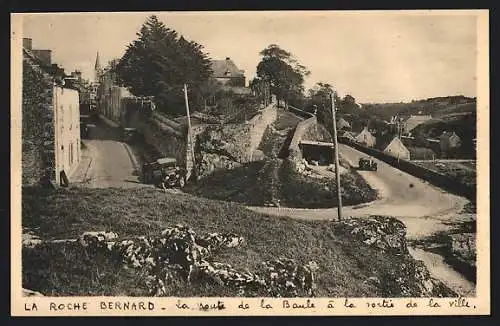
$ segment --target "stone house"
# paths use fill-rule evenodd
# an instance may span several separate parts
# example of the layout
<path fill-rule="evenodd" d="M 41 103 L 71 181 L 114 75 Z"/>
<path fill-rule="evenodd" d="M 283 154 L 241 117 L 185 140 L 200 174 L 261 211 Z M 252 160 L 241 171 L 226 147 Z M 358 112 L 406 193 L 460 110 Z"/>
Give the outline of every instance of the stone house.
<path fill-rule="evenodd" d="M 129 92 L 127 88 L 115 85 L 116 76 L 110 71 L 105 71 L 100 76 L 96 94 L 97 111 L 106 118 L 117 124 L 120 124 L 125 113 L 125 107 L 124 100 L 135 97 Z"/>
<path fill-rule="evenodd" d="M 232 60 L 228 57 L 224 60 L 211 60 L 211 67 L 213 72 L 212 76 L 219 82 L 223 85 L 237 87 L 245 87 L 246 81 L 245 77 L 244 70 L 240 70 Z"/>
<path fill-rule="evenodd" d="M 54 72 L 50 57 L 45 56 L 40 58 L 33 52 L 31 39 L 23 39 L 23 77 L 22 96 L 23 100 L 22 107 L 22 185 L 34 185 L 42 182 L 60 184 L 62 176 L 69 177 L 79 163 L 81 154 L 79 95 L 77 90 L 64 85 L 64 80 L 61 76 L 60 70 Z"/>
<path fill-rule="evenodd" d="M 356 141 L 368 147 L 373 147 L 376 143 L 376 137 L 375 137 L 369 132 L 367 127 L 365 127 L 356 137 Z"/>
<path fill-rule="evenodd" d="M 394 137 L 385 148 L 383 152 L 387 154 L 397 158 L 400 159 L 410 160 L 410 152 L 400 139 L 399 137 Z"/>

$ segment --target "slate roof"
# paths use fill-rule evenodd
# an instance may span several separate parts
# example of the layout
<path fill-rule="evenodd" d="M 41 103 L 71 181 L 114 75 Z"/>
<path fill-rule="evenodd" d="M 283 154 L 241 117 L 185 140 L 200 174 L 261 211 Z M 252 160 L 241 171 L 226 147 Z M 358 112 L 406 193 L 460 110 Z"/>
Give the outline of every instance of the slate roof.
<path fill-rule="evenodd" d="M 239 69 L 236 65 L 229 57 L 224 60 L 211 60 L 211 66 L 213 73 L 213 77 L 218 78 L 225 78 L 244 77 L 244 71 Z"/>
<path fill-rule="evenodd" d="M 337 123 L 338 128 L 351 128 L 351 127 L 350 123 L 346 120 L 343 118 L 341 116 Z"/>

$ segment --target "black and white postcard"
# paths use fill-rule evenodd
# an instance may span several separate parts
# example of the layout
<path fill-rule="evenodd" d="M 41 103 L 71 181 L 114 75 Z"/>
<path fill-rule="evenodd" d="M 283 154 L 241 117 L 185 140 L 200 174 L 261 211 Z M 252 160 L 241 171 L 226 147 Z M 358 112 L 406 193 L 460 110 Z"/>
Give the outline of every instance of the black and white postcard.
<path fill-rule="evenodd" d="M 12 314 L 20 316 L 91 316 L 96 315 L 153 316 L 306 315 L 481 315 L 490 314 L 489 171 L 489 25 L 487 10 L 375 11 L 231 11 L 12 13 L 11 136 Z"/>

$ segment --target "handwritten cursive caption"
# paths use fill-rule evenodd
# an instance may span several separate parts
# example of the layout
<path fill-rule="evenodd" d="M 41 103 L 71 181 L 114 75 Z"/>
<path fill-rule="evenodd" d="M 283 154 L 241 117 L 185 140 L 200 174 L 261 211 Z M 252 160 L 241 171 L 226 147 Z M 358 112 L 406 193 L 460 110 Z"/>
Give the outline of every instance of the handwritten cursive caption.
<path fill-rule="evenodd" d="M 305 298 L 278 299 L 272 298 L 182 298 L 173 299 L 169 298 L 153 298 L 146 300 L 123 299 L 119 300 L 103 300 L 90 298 L 86 301 L 73 300 L 66 298 L 62 299 L 48 298 L 25 299 L 24 306 L 24 313 L 28 315 L 41 313 L 54 315 L 61 314 L 80 315 L 88 313 L 96 313 L 100 315 L 125 313 L 142 315 L 153 314 L 159 314 L 186 315 L 191 313 L 200 314 L 206 313 L 253 314 L 288 314 L 313 313 L 317 312 L 326 313 L 337 311 L 344 313 L 355 313 L 365 311 L 369 313 L 378 312 L 405 311 L 412 313 L 420 308 L 427 311 L 448 309 L 452 313 L 462 310 L 472 311 L 477 308 L 475 303 L 468 298 L 462 297 L 455 298 L 430 298 L 422 299 L 410 298 L 406 299 L 386 298 L 337 298 L 327 299 Z"/>

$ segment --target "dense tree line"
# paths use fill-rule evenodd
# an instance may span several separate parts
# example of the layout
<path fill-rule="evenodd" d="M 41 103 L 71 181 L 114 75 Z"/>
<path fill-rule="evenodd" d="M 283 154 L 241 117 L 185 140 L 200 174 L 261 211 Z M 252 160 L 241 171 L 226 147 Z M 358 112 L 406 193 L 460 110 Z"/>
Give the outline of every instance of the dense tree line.
<path fill-rule="evenodd" d="M 275 44 L 271 44 L 260 52 L 262 58 L 257 67 L 257 78 L 251 82 L 255 89 L 262 91 L 265 89 L 269 89 L 271 93 L 277 97 L 278 103 L 284 102 L 285 106 L 288 105 L 289 101 L 294 98 L 303 96 L 304 86 L 304 78 L 310 74 L 306 67 L 298 63 L 292 54 Z"/>
<path fill-rule="evenodd" d="M 113 68 L 116 72 L 120 83 L 129 88 L 132 94 L 139 96 L 153 96 L 159 109 L 171 115 L 180 115 L 185 112 L 184 103 L 183 85 L 187 82 L 189 89 L 189 98 L 192 102 L 193 110 L 201 107 L 210 88 L 205 85 L 212 74 L 210 58 L 203 51 L 203 46 L 193 41 L 189 41 L 172 29 L 168 28 L 153 15 L 148 18 L 137 34 L 137 39 L 129 44 L 124 55 Z"/>

